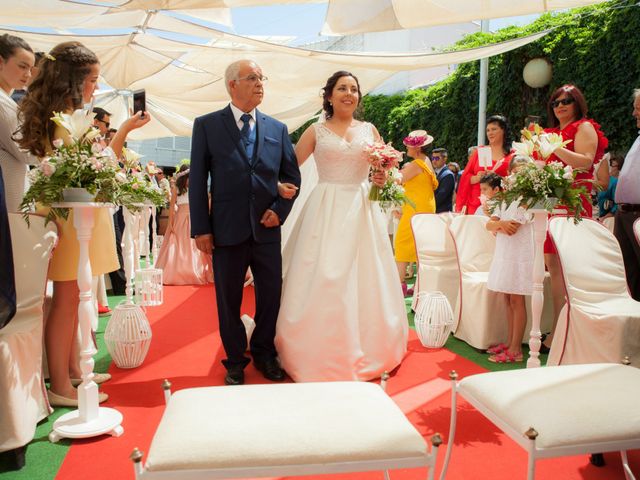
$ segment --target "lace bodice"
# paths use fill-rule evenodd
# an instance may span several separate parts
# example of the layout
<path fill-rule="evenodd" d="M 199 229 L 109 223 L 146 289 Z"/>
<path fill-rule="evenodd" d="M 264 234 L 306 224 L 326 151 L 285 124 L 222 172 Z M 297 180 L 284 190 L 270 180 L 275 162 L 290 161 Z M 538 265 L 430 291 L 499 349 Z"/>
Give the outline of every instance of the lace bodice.
<path fill-rule="evenodd" d="M 374 141 L 372 124 L 363 122 L 358 127 L 352 141 L 348 142 L 333 132 L 323 123 L 314 124 L 316 136 L 316 146 L 314 152 L 314 157 L 316 164 L 320 183 L 359 184 L 368 179 L 369 165 L 363 146 Z"/>
<path fill-rule="evenodd" d="M 188 204 L 189 202 L 188 192 L 186 192 L 182 194 L 177 196 L 176 200 L 176 204 L 179 205 Z"/>

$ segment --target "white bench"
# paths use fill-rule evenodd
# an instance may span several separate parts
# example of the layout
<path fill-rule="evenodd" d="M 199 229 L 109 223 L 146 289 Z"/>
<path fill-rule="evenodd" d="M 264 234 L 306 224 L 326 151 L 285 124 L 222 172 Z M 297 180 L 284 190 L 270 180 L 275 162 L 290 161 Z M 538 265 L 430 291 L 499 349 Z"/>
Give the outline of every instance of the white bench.
<path fill-rule="evenodd" d="M 456 421 L 456 395 L 460 394 L 479 411 L 527 451 L 529 456 L 528 479 L 534 480 L 536 459 L 582 454 L 620 451 L 626 478 L 630 480 L 634 478 L 627 461 L 626 450 L 640 448 L 640 369 L 618 364 L 582 364 L 486 373 L 470 376 L 457 382 L 457 374 L 452 371 L 452 417 L 447 452 L 441 478 L 445 477 L 454 441 Z"/>
<path fill-rule="evenodd" d="M 185 389 L 167 397 L 168 404 L 152 442 L 146 464 L 142 464 L 142 454 L 136 449 L 132 455 L 137 480 L 168 479 L 202 479 L 270 477 L 378 470 L 383 470 L 387 479 L 389 469 L 429 467 L 429 479 L 433 479 L 437 448 L 441 441 L 437 434 L 432 439 L 433 447 L 430 453 L 423 438 L 393 401 L 378 385 L 359 382 L 327 382 L 321 383 L 211 387 Z"/>

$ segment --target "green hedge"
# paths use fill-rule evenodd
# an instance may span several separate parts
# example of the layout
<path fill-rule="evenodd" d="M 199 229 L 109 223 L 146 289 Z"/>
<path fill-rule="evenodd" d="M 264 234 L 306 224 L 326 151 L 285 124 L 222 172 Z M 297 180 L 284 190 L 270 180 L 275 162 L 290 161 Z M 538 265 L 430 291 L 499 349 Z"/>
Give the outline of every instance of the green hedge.
<path fill-rule="evenodd" d="M 506 115 L 511 124 L 513 139 L 518 135 L 527 115 L 540 115 L 546 123 L 546 104 L 549 94 L 564 83 L 574 83 L 584 91 L 589 107 L 589 116 L 599 122 L 610 141 L 610 150 L 624 151 L 630 147 L 638 132 L 632 117 L 632 90 L 640 87 L 640 9 L 632 0 L 604 2 L 606 3 L 555 14 L 545 14 L 529 25 L 522 27 L 509 27 L 493 33 L 478 33 L 469 35 L 455 45 L 453 49 L 467 48 L 523 36 L 551 28 L 558 27 L 536 42 L 490 59 L 487 107 L 487 114 L 500 113 Z M 363 101 L 364 118 L 376 125 L 386 141 L 392 141 L 397 148 L 402 146 L 401 140 L 412 129 L 427 129 L 435 138 L 434 147 L 446 147 L 450 153 L 450 159 L 465 164 L 468 146 L 476 145 L 478 105 L 479 61 L 460 65 L 450 76 L 425 90 L 419 89 L 391 96 L 375 95 L 366 96 Z M 549 86 L 539 89 L 532 89 L 525 84 L 522 77 L 523 68 L 529 59 L 544 56 L 553 64 L 553 79 Z"/>

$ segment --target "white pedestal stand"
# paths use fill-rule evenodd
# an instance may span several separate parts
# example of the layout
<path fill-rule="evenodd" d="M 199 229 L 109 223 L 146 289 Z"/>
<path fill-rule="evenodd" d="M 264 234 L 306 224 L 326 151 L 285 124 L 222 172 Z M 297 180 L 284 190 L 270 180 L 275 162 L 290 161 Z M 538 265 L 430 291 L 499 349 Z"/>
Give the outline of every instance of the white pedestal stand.
<path fill-rule="evenodd" d="M 532 301 L 531 305 L 532 321 L 529 344 L 530 350 L 529 357 L 527 361 L 527 368 L 540 367 L 539 353 L 541 345 L 541 333 L 540 328 L 544 299 L 543 291 L 544 287 L 545 268 L 544 261 L 544 245 L 548 223 L 548 211 L 544 209 L 530 209 L 529 211 L 533 213 L 534 241 L 534 253 L 533 286 Z"/>
<path fill-rule="evenodd" d="M 54 424 L 53 429 L 49 436 L 49 440 L 54 443 L 63 438 L 86 438 L 106 434 L 119 437 L 124 431 L 121 425 L 124 416 L 118 411 L 111 408 L 99 407 L 98 392 L 98 386 L 93 380 L 94 376 L 93 372 L 94 362 L 93 357 L 97 352 L 94 346 L 91 333 L 92 318 L 95 314 L 92 302 L 92 275 L 89 254 L 89 244 L 94 223 L 95 210 L 99 208 L 109 208 L 111 204 L 76 202 L 65 202 L 52 205 L 57 208 L 73 208 L 74 226 L 76 230 L 79 244 L 79 253 L 77 281 L 79 290 L 79 299 L 78 314 L 82 348 L 80 355 L 80 366 L 82 373 L 82 383 L 77 387 L 79 408 L 60 417 Z"/>

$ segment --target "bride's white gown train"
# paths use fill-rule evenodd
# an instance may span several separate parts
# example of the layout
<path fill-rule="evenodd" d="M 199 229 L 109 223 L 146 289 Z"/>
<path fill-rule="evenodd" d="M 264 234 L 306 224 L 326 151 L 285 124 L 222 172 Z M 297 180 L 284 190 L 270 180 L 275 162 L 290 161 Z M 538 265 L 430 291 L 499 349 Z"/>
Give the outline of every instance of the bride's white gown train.
<path fill-rule="evenodd" d="M 283 252 L 283 293 L 275 342 L 283 368 L 296 382 L 347 380 L 367 380 L 375 378 L 399 365 L 406 351 L 408 327 L 405 305 L 386 228 L 386 220 L 379 207 L 368 200 L 369 185 L 367 181 L 369 167 L 363 147 L 374 139 L 372 125 L 362 122 L 352 142 L 348 142 L 335 134 L 323 124 L 316 124 L 316 146 L 314 154 L 319 180 L 305 204 L 291 231 Z"/>

